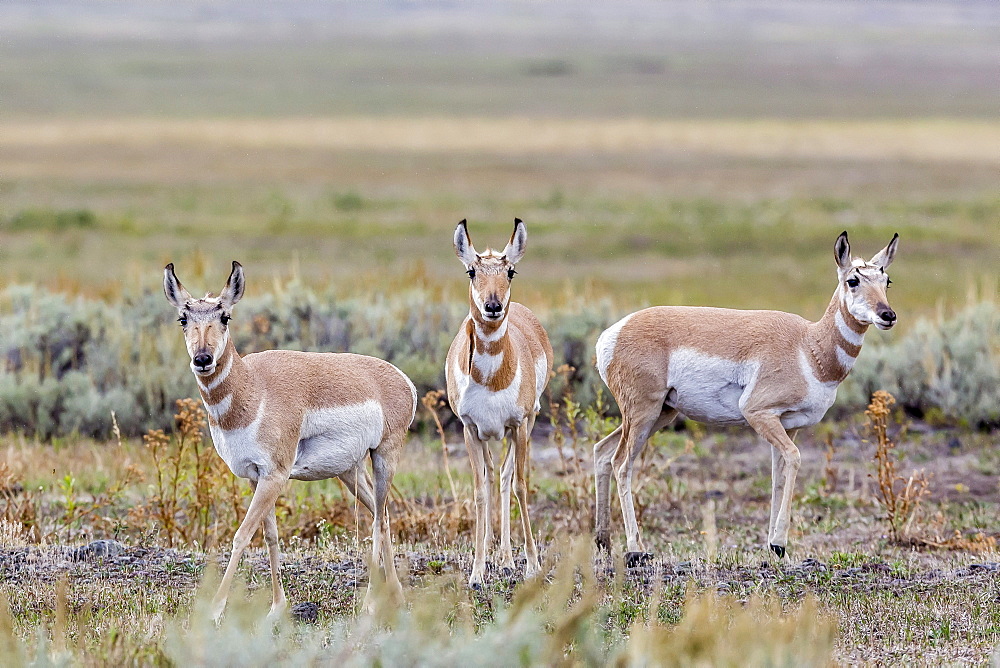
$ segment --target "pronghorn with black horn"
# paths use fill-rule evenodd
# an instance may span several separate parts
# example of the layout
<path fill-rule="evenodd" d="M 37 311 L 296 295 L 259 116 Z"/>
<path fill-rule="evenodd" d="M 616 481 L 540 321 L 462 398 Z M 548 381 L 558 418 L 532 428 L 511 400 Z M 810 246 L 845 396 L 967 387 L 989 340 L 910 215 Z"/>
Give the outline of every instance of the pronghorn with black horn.
<path fill-rule="evenodd" d="M 271 616 L 279 613 L 287 606 L 279 574 L 278 532 L 274 504 L 289 479 L 312 480 L 340 477 L 374 515 L 372 567 L 383 566 L 390 594 L 401 600 L 402 588 L 395 570 L 386 502 L 396 465 L 416 410 L 416 390 L 405 374 L 388 362 L 357 354 L 284 351 L 267 351 L 240 356 L 235 349 L 228 327 L 234 306 L 244 294 L 245 282 L 242 266 L 234 261 L 231 274 L 219 297 L 193 298 L 177 279 L 172 262 L 165 267 L 163 287 L 168 301 L 177 309 L 193 371 L 209 417 L 210 430 L 216 450 L 236 476 L 249 480 L 254 492 L 245 517 L 235 535 L 231 557 L 212 605 L 216 621 L 221 616 L 236 568 L 255 531 L 261 526 L 269 554 L 272 594 Z M 375 490 L 363 465 L 366 455 L 371 459 Z M 371 579 L 365 607 L 373 605 Z"/>
<path fill-rule="evenodd" d="M 520 511 L 527 560 L 526 575 L 533 575 L 541 569 L 529 519 L 526 475 L 529 455 L 529 439 L 540 405 L 539 401 L 552 369 L 553 353 L 545 330 L 531 311 L 519 303 L 509 301 L 515 265 L 524 255 L 527 238 L 525 224 L 515 218 L 513 234 L 503 251 L 477 253 L 468 234 L 466 221 L 462 220 L 455 230 L 454 247 L 470 278 L 469 296 L 470 310 L 450 348 L 446 363 L 447 388 L 450 406 L 464 424 L 464 436 L 475 479 L 476 525 L 474 562 L 468 584 L 475 589 L 482 586 L 487 554 L 493 542 L 493 516 L 497 502 L 493 460 L 488 442 L 507 438 L 508 446 L 501 470 L 499 511 L 501 518 L 500 567 L 511 574 L 514 566 L 510 537 L 510 496 L 512 479 L 516 479 L 514 489 Z"/>
<path fill-rule="evenodd" d="M 680 413 L 701 423 L 727 425 L 749 425 L 772 446 L 772 495 L 768 541 L 771 549 L 780 557 L 785 555 L 795 480 L 801 456 L 793 441 L 795 430 L 818 423 L 833 403 L 837 388 L 853 367 L 869 325 L 888 331 L 896 322 L 896 315 L 887 302 L 886 291 L 890 282 L 885 270 L 894 259 L 899 235 L 869 261 L 852 257 L 846 231 L 837 238 L 834 249 L 839 283 L 823 317 L 814 324 L 797 315 L 775 311 L 750 311 L 700 307 L 655 306 L 628 315 L 602 333 L 596 345 L 598 371 L 619 404 L 623 424 L 594 446 L 596 497 L 595 539 L 599 547 L 610 548 L 610 477 L 614 468 L 627 538 L 627 561 L 632 564 L 646 557 L 635 516 L 631 487 L 634 461 L 651 435 L 669 424 Z"/>

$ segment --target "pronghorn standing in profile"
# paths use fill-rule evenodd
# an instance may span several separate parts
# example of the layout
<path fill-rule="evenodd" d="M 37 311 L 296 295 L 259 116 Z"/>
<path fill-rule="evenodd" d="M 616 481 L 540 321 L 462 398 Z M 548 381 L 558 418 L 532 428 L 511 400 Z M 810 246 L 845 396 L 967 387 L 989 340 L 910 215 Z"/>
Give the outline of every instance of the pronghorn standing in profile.
<path fill-rule="evenodd" d="M 823 317 L 815 324 L 796 315 L 775 311 L 749 311 L 701 307 L 652 307 L 628 315 L 602 333 L 596 345 L 598 371 L 618 402 L 623 418 L 622 425 L 594 446 L 596 493 L 595 541 L 599 547 L 610 548 L 610 477 L 614 467 L 627 537 L 627 561 L 634 564 L 645 556 L 635 515 L 631 487 L 634 460 L 652 434 L 669 424 L 680 413 L 702 423 L 749 425 L 772 446 L 772 496 L 768 539 L 771 550 L 784 557 L 789 527 L 790 506 L 801 455 L 792 440 L 797 429 L 818 423 L 835 400 L 837 388 L 853 367 L 870 324 L 887 331 L 896 323 L 896 315 L 887 303 L 886 290 L 890 282 L 885 270 L 894 259 L 899 235 L 869 261 L 852 257 L 846 231 L 837 238 L 834 249 L 839 283 Z"/>
<path fill-rule="evenodd" d="M 165 267 L 163 287 L 168 301 L 177 309 L 191 363 L 208 415 L 214 447 L 235 475 L 249 480 L 254 492 L 246 516 L 235 534 L 231 557 L 212 605 L 216 620 L 222 614 L 236 568 L 255 531 L 261 526 L 269 554 L 272 589 L 271 615 L 277 614 L 287 606 L 279 574 L 278 534 L 274 503 L 289 479 L 318 480 L 339 476 L 373 514 L 373 566 L 381 563 L 391 594 L 401 600 L 402 588 L 395 570 L 386 502 L 396 465 L 416 410 L 416 390 L 405 374 L 388 362 L 359 354 L 268 351 L 239 356 L 228 329 L 233 307 L 244 294 L 245 282 L 241 264 L 233 262 L 232 272 L 220 295 L 194 299 L 177 280 L 172 263 Z M 363 464 L 366 455 L 371 457 L 375 492 Z M 370 582 L 365 606 L 372 607 Z"/>
<path fill-rule="evenodd" d="M 449 350 L 446 363 L 447 388 L 450 406 L 464 424 L 464 436 L 475 478 L 476 525 L 475 556 L 469 583 L 474 589 L 482 586 L 487 552 L 493 541 L 493 513 L 497 502 L 493 461 L 488 442 L 507 437 L 508 445 L 500 476 L 501 566 L 506 572 L 513 572 L 514 562 L 510 539 L 510 495 L 512 478 L 517 477 L 514 490 L 520 511 L 527 559 L 526 575 L 533 575 L 541 569 L 529 519 L 526 475 L 529 453 L 529 439 L 540 405 L 539 401 L 552 370 L 553 354 L 546 332 L 532 312 L 521 304 L 509 301 L 515 264 L 524 256 L 527 238 L 525 224 L 515 218 L 513 235 L 501 253 L 489 249 L 480 254 L 474 249 L 464 219 L 457 226 L 454 237 L 455 250 L 470 276 L 469 298 L 470 310 Z"/>

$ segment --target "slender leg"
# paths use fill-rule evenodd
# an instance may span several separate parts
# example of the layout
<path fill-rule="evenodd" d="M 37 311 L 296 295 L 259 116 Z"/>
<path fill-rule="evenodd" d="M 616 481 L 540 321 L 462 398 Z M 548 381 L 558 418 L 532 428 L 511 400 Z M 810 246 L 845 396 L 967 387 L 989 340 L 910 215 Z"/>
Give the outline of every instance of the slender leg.
<path fill-rule="evenodd" d="M 499 511 L 500 509 L 500 565 L 505 575 L 513 574 L 514 562 L 510 534 L 510 510 L 511 488 L 515 466 L 515 458 L 514 453 L 517 443 L 512 433 L 507 440 L 507 445 L 501 469 Z"/>
<path fill-rule="evenodd" d="M 530 452 L 530 435 L 529 420 L 525 420 L 518 428 L 514 444 L 515 450 L 514 454 L 515 460 L 516 483 L 515 492 L 520 512 L 525 545 L 526 561 L 525 575 L 530 577 L 541 571 L 537 548 L 531 527 L 529 514 L 527 477 L 528 463 Z M 509 541 L 509 522 L 508 524 L 508 543 Z"/>
<path fill-rule="evenodd" d="M 771 453 L 771 475 L 772 489 L 771 502 L 768 537 L 773 535 L 784 487 L 784 461 L 778 448 L 770 445 Z"/>
<path fill-rule="evenodd" d="M 796 478 L 800 465 L 801 456 L 791 437 L 782 426 L 777 415 L 767 412 L 746 414 L 747 421 L 753 429 L 772 445 L 781 458 L 782 488 L 780 494 L 780 504 L 769 532 L 769 546 L 780 557 L 784 557 L 790 520 L 790 509 Z M 777 497 L 777 491 L 772 495 Z"/>
<path fill-rule="evenodd" d="M 644 559 L 645 553 L 635 513 L 631 487 L 635 460 L 647 441 L 649 436 L 668 424 L 676 417 L 677 411 L 672 409 L 662 410 L 662 401 L 656 405 L 657 412 L 652 414 L 648 412 L 638 418 L 623 419 L 623 439 L 615 455 L 614 462 L 619 495 L 626 532 L 627 548 L 626 561 L 633 563 Z"/>
<path fill-rule="evenodd" d="M 281 614 L 287 606 L 287 602 L 283 589 L 280 576 L 280 556 L 278 547 L 278 532 L 274 505 L 265 517 L 263 525 L 265 542 L 268 548 L 270 569 L 272 584 L 272 604 L 269 614 L 271 618 Z"/>
<path fill-rule="evenodd" d="M 498 490 L 494 464 L 490 447 L 488 441 L 483 443 L 482 448 L 486 470 L 486 479 L 488 486 L 488 502 L 486 530 L 485 534 L 486 556 L 487 561 L 490 561 L 489 556 L 494 547 L 495 535 L 495 529 L 498 519 Z"/>
<path fill-rule="evenodd" d="M 395 603 L 402 603 L 402 587 L 395 568 L 387 504 L 388 496 L 402 443 L 402 437 L 387 439 L 376 449 L 371 452 L 372 464 L 375 489 L 375 516 L 373 524 L 373 547 L 372 564 L 375 568 L 380 561 L 384 571 L 387 590 Z M 365 599 L 365 607 L 371 612 L 373 605 L 371 579 L 374 574 L 370 574 L 369 587 Z"/>
<path fill-rule="evenodd" d="M 487 525 L 489 521 L 489 497 L 490 493 L 484 451 L 488 445 L 479 439 L 474 427 L 466 426 L 464 432 L 467 450 L 469 454 L 475 482 L 476 523 L 475 538 L 475 555 L 469 582 L 469 586 L 474 589 L 481 589 L 485 570 Z"/>
<path fill-rule="evenodd" d="M 338 476 L 344 483 L 347 487 L 370 512 L 375 516 L 375 500 L 372 483 L 364 466 L 364 461 L 362 460 L 357 467 L 346 472 Z"/>
<path fill-rule="evenodd" d="M 264 523 L 265 518 L 274 516 L 275 502 L 287 480 L 287 472 L 260 479 L 255 486 L 254 493 L 246 514 L 234 537 L 232 554 L 212 605 L 214 621 L 218 622 L 224 610 L 229 590 L 238 565 L 254 533 Z"/>
<path fill-rule="evenodd" d="M 621 443 L 623 427 L 619 426 L 608 435 L 594 445 L 594 467 L 596 500 L 595 505 L 595 541 L 599 549 L 610 550 L 610 484 L 613 468 L 614 455 Z"/>

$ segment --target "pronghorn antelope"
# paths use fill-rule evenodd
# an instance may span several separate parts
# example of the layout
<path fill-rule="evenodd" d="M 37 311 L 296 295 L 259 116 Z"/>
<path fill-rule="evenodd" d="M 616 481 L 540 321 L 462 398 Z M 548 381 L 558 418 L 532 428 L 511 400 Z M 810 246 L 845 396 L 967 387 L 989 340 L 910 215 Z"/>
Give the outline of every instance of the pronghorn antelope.
<path fill-rule="evenodd" d="M 245 283 L 242 265 L 233 261 L 232 273 L 220 295 L 194 299 L 177 280 L 172 263 L 165 267 L 163 287 L 168 301 L 177 309 L 193 371 L 209 416 L 210 430 L 216 450 L 236 476 L 249 479 L 254 492 L 247 513 L 235 535 L 231 557 L 212 606 L 216 620 L 221 616 L 236 568 L 256 529 L 262 527 L 269 554 L 272 589 L 271 616 L 279 613 L 287 605 L 279 574 L 278 535 L 274 503 L 289 479 L 316 480 L 339 476 L 373 514 L 373 568 L 381 562 L 391 594 L 401 599 L 402 589 L 395 570 L 386 502 L 397 461 L 416 410 L 416 390 L 407 376 L 389 362 L 362 355 L 269 350 L 240 357 L 235 348 L 228 329 L 233 307 L 244 294 Z M 363 462 L 370 455 L 374 480 L 374 491 Z M 365 605 L 372 606 L 370 582 Z"/>
<path fill-rule="evenodd" d="M 869 261 L 852 257 L 846 231 L 837 238 L 834 249 L 839 283 L 823 317 L 815 324 L 796 315 L 775 311 L 748 311 L 700 307 L 652 307 L 628 315 L 602 333 L 596 347 L 598 371 L 618 402 L 623 418 L 622 425 L 594 446 L 596 493 L 595 541 L 599 547 L 610 548 L 610 477 L 614 466 L 627 537 L 627 562 L 634 563 L 645 557 L 633 506 L 631 486 L 633 463 L 651 434 L 668 425 L 680 413 L 703 423 L 749 425 L 772 446 L 772 494 L 769 533 L 769 547 L 779 556 L 784 556 L 789 527 L 790 506 L 801 455 L 792 440 L 797 429 L 818 423 L 835 400 L 837 388 L 853 367 L 870 324 L 887 331 L 896 323 L 896 315 L 887 303 L 886 290 L 890 282 L 885 270 L 894 259 L 899 235 Z"/>
<path fill-rule="evenodd" d="M 514 566 L 510 537 L 510 496 L 512 479 L 517 475 L 514 491 L 520 511 L 527 559 L 526 575 L 532 575 L 541 570 L 529 520 L 526 475 L 529 453 L 529 438 L 540 406 L 539 401 L 552 369 L 553 352 L 545 330 L 531 311 L 519 303 L 509 301 L 515 265 L 525 254 L 527 236 L 525 224 L 515 218 L 513 235 L 502 253 L 489 249 L 477 254 L 469 236 L 465 220 L 461 221 L 455 230 L 454 247 L 470 278 L 469 300 L 470 310 L 449 350 L 446 363 L 447 391 L 451 407 L 464 424 L 464 435 L 475 478 L 476 526 L 475 558 L 469 581 L 470 587 L 482 587 L 487 551 L 493 543 L 493 517 L 497 504 L 493 461 L 488 442 L 507 437 L 508 446 L 500 477 L 500 506 L 501 526 L 500 565 L 505 572 L 512 573 Z"/>

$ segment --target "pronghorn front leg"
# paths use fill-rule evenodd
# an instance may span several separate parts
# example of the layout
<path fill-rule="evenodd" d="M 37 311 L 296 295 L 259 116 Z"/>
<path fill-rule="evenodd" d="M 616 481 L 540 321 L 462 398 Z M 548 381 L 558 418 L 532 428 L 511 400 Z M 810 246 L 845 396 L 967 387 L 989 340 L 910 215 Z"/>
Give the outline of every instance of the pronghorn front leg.
<path fill-rule="evenodd" d="M 278 534 L 275 510 L 273 505 L 270 512 L 266 514 L 263 523 L 263 534 L 268 550 L 270 571 L 272 586 L 272 604 L 268 617 L 273 618 L 280 614 L 287 607 L 287 603 L 280 577 L 280 554 L 278 548 Z M 257 481 L 251 479 L 250 486 L 256 493 Z"/>
<path fill-rule="evenodd" d="M 515 458 L 516 440 L 514 434 L 509 434 L 507 441 L 507 448 L 502 462 L 500 482 L 500 499 L 499 503 L 500 513 L 500 564 L 503 575 L 508 576 L 513 574 L 514 568 L 514 562 L 510 534 L 510 502 L 512 483 L 515 472 L 516 456 Z"/>
<path fill-rule="evenodd" d="M 262 478 L 256 483 L 253 496 L 245 516 L 233 539 L 233 550 L 227 567 L 212 604 L 213 618 L 218 623 L 224 610 L 232 581 L 241 558 L 258 527 L 264 525 L 265 537 L 267 536 L 267 527 L 264 521 L 274 517 L 275 503 L 288 478 L 287 473 Z M 277 576 L 273 565 L 277 565 L 277 544 L 275 540 L 274 550 L 275 554 L 272 564 L 272 577 Z M 277 535 L 276 522 L 275 518 L 274 531 L 275 539 Z"/>
<path fill-rule="evenodd" d="M 770 549 L 780 557 L 784 557 L 790 521 L 790 509 L 795 486 L 795 481 L 800 465 L 801 456 L 790 435 L 782 426 L 777 415 L 770 413 L 752 413 L 745 416 L 751 427 L 772 445 L 772 507 L 771 512 L 772 520 L 768 538 Z M 775 512 L 776 501 L 780 502 Z"/>
<path fill-rule="evenodd" d="M 474 560 L 469 582 L 470 587 L 477 590 L 482 588 L 486 561 L 488 524 L 491 520 L 491 512 L 490 507 L 491 493 L 490 486 L 492 482 L 487 476 L 486 454 L 487 443 L 481 440 L 475 432 L 476 427 L 467 425 L 464 430 L 465 442 L 474 474 L 476 515 Z"/>

